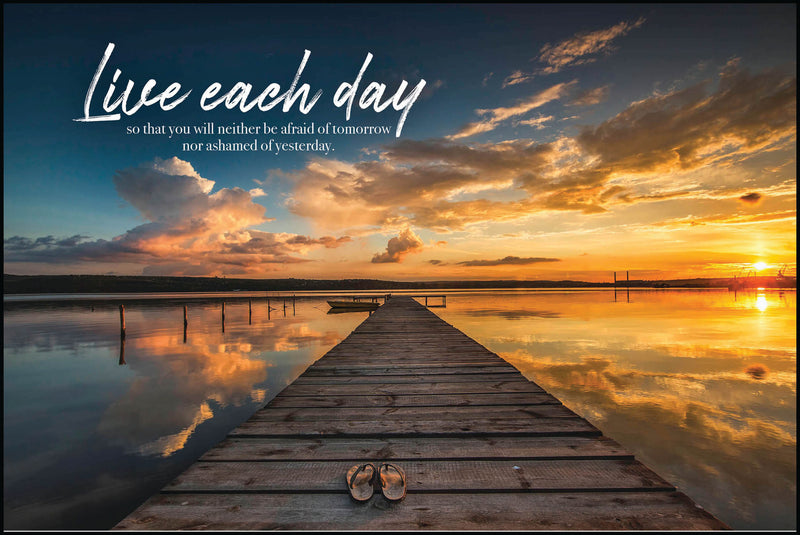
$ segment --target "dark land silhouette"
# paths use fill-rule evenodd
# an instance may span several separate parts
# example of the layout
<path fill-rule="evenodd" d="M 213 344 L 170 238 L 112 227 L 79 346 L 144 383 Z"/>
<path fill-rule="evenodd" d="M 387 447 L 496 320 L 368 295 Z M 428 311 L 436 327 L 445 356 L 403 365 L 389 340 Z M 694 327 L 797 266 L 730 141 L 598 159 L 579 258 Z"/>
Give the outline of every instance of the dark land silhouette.
<path fill-rule="evenodd" d="M 503 288 L 594 288 L 615 287 L 612 281 L 602 283 L 568 280 L 484 280 L 392 281 L 369 279 L 248 279 L 209 277 L 129 276 L 101 275 L 22 275 L 4 274 L 4 294 L 63 293 L 214 292 L 235 291 L 258 291 L 281 292 L 306 291 L 350 291 L 418 289 L 423 290 Z M 657 280 L 620 280 L 615 284 L 619 288 L 729 288 L 732 278 L 698 278 L 691 279 Z M 786 281 L 778 280 L 774 276 L 753 277 L 748 280 L 748 287 L 758 287 L 771 288 L 786 287 Z M 796 287 L 794 277 L 789 287 Z"/>

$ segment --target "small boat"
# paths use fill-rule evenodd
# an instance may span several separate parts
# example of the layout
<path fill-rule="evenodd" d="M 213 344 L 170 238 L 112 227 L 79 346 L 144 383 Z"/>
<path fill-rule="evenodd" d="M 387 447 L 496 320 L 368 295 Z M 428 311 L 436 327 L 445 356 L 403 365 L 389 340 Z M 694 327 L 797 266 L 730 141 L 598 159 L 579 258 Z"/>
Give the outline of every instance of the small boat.
<path fill-rule="evenodd" d="M 330 307 L 336 309 L 363 310 L 373 310 L 377 309 L 381 304 L 377 302 L 353 301 L 327 301 Z"/>

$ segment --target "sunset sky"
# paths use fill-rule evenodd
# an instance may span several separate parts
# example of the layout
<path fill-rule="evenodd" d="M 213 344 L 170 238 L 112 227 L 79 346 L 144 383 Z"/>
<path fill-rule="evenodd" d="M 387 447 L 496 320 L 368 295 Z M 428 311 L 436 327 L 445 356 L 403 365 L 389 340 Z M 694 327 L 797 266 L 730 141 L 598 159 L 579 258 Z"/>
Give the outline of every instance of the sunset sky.
<path fill-rule="evenodd" d="M 796 5 L 367 5 L 122 5 L 4 5 L 4 272 L 18 274 L 128 274 L 286 278 L 373 278 L 395 280 L 490 279 L 565 279 L 608 281 L 615 270 L 648 279 L 731 276 L 760 262 L 761 274 L 772 275 L 785 264 L 796 273 Z M 133 79 L 132 107 L 148 79 L 157 81 L 151 97 L 177 81 L 189 96 L 169 112 L 153 104 L 117 121 L 81 122 L 87 90 L 109 43 L 116 45 L 98 81 L 90 111 L 97 116 L 115 70 L 121 70 L 113 98 Z M 289 110 L 200 109 L 201 95 L 214 81 L 222 84 L 221 96 L 239 82 L 252 84 L 252 99 L 274 82 L 287 91 L 308 49 L 310 53 L 296 85 L 309 84 L 307 99 L 323 93 L 307 114 L 299 113 L 300 100 Z M 390 126 L 389 135 L 190 135 L 128 134 L 128 127 L 201 125 L 209 120 L 218 125 L 285 125 Z M 333 152 L 186 152 L 183 143 L 246 142 L 332 142 Z M 406 96 L 425 79 L 397 137 L 402 110 L 359 109 L 357 100 L 372 81 L 387 86 L 381 103 L 400 90 Z M 342 82 L 353 83 L 371 53 L 349 119 L 333 98 Z"/>

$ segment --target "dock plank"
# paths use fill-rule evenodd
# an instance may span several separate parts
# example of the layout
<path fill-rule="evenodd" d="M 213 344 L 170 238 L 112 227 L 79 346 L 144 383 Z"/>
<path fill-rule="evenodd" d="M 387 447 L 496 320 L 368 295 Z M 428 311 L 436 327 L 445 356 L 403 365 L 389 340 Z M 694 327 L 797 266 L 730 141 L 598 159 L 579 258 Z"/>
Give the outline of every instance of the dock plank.
<path fill-rule="evenodd" d="M 523 382 L 514 380 L 499 380 L 483 383 L 477 383 L 473 381 L 463 382 L 436 382 L 397 384 L 389 383 L 367 384 L 309 385 L 293 383 L 281 392 L 280 396 L 319 396 L 346 395 L 350 396 L 361 395 L 373 395 L 454 394 L 476 394 L 497 392 L 502 393 L 543 393 L 544 389 L 528 381 Z"/>
<path fill-rule="evenodd" d="M 274 436 L 278 435 L 289 436 L 345 435 L 364 436 L 423 436 L 482 435 L 492 434 L 497 436 L 518 435 L 528 436 L 576 434 L 588 435 L 600 434 L 599 430 L 580 417 L 564 418 L 539 418 L 495 419 L 479 418 L 467 420 L 447 420 L 433 419 L 435 415 L 431 414 L 428 420 L 410 418 L 405 420 L 396 419 L 375 421 L 355 420 L 333 420 L 290 422 L 250 419 L 231 432 L 229 436 Z"/>
<path fill-rule="evenodd" d="M 489 382 L 512 381 L 529 382 L 521 373 L 513 374 L 509 373 L 473 374 L 468 375 L 462 374 L 428 374 L 401 375 L 397 374 L 389 376 L 361 375 L 357 376 L 329 376 L 305 375 L 297 378 L 293 384 L 312 385 L 359 384 L 385 384 L 428 383 L 467 382 L 471 383 L 478 382 Z"/>
<path fill-rule="evenodd" d="M 313 365 L 304 373 L 304 377 L 332 377 L 355 376 L 368 376 L 391 377 L 395 375 L 441 375 L 460 376 L 490 374 L 520 374 L 518 370 L 510 365 L 500 366 L 473 366 L 469 367 L 465 365 L 455 367 L 445 366 L 390 367 L 365 364 L 361 366 L 329 366 Z"/>
<path fill-rule="evenodd" d="M 430 419 L 434 414 L 437 420 L 451 420 L 468 421 L 482 418 L 494 420 L 509 419 L 525 420 L 531 418 L 577 418 L 575 413 L 562 405 L 551 404 L 536 406 L 517 406 L 499 405 L 495 406 L 439 407 L 435 409 L 435 413 L 428 407 L 385 407 L 363 408 L 288 408 L 270 407 L 260 411 L 252 417 L 250 421 L 268 422 L 293 421 L 291 422 L 328 420 L 369 421 L 385 420 L 390 422 L 402 420 L 419 420 Z"/>
<path fill-rule="evenodd" d="M 277 529 L 300 530 L 529 530 L 703 530 L 722 529 L 726 526 L 705 511 L 697 507 L 681 492 L 636 492 L 632 493 L 580 493 L 410 494 L 400 503 L 389 502 L 379 495 L 368 502 L 356 504 L 345 494 L 159 494 L 117 525 L 116 529 L 143 530 L 272 530 Z"/>
<path fill-rule="evenodd" d="M 333 437 L 300 439 L 276 437 L 242 438 L 230 437 L 206 453 L 200 460 L 207 461 L 325 460 L 348 460 L 354 463 L 364 459 L 390 458 L 396 461 L 424 459 L 536 459 L 573 458 L 633 458 L 632 454 L 607 437 L 473 437 L 462 436 L 454 438 L 428 437 L 368 438 Z"/>
<path fill-rule="evenodd" d="M 449 394 L 429 395 L 402 395 L 314 396 L 283 396 L 279 394 L 270 403 L 270 407 L 395 407 L 414 406 L 437 407 L 460 406 L 528 405 L 549 404 L 561 404 L 556 398 L 544 392 L 538 393 Z"/>
<path fill-rule="evenodd" d="M 472 460 L 447 461 L 443 460 L 407 461 L 402 464 L 407 477 L 407 493 L 427 492 L 504 491 L 548 492 L 557 490 L 603 491 L 675 491 L 674 487 L 639 462 L 628 460 L 575 460 L 541 461 L 516 459 L 500 461 Z M 246 462 L 229 462 L 197 463 L 165 487 L 165 492 L 200 492 L 240 490 L 250 492 L 348 492 L 343 482 L 347 471 L 354 463 L 338 461 L 296 461 Z"/>

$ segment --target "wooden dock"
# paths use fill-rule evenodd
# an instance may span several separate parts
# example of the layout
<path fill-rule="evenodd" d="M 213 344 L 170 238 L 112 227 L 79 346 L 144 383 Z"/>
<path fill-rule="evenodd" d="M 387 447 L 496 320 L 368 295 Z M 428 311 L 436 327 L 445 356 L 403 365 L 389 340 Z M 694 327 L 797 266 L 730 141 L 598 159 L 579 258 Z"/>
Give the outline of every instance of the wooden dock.
<path fill-rule="evenodd" d="M 678 530 L 724 529 L 728 528 L 586 421 L 496 355 L 409 297 L 393 297 L 227 438 L 117 525 L 115 529 L 179 529 L 406 530 L 413 529 L 550 530 L 623 529 Z M 389 502 L 379 492 L 366 504 L 351 499 L 345 484 L 345 471 L 355 463 L 392 461 L 406 470 L 408 495 L 401 502 Z"/>

